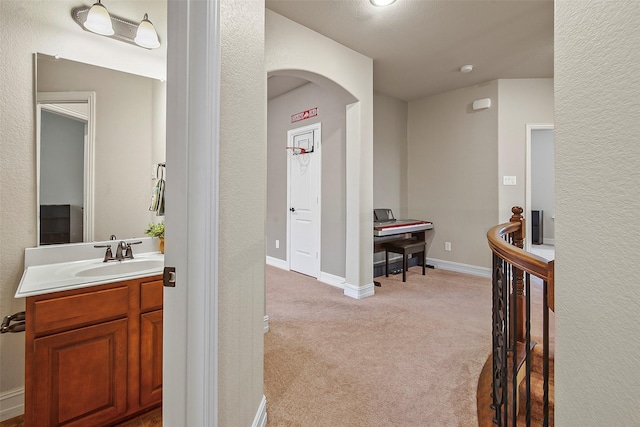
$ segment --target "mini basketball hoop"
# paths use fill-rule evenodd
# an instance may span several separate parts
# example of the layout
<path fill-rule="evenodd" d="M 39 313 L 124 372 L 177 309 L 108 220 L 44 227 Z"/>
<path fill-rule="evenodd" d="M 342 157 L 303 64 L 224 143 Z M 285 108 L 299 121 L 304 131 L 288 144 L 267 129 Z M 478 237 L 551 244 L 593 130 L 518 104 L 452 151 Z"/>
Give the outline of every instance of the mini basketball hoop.
<path fill-rule="evenodd" d="M 306 154 L 307 153 L 306 149 L 301 147 L 297 147 L 287 146 L 288 147 L 284 147 L 288 150 L 292 150 L 292 155 Z"/>
<path fill-rule="evenodd" d="M 285 147 L 289 153 L 292 158 L 294 155 L 299 164 L 301 174 L 305 174 L 307 169 L 310 162 L 309 152 L 305 148 L 299 147 L 291 147 L 287 146 L 289 147 Z"/>

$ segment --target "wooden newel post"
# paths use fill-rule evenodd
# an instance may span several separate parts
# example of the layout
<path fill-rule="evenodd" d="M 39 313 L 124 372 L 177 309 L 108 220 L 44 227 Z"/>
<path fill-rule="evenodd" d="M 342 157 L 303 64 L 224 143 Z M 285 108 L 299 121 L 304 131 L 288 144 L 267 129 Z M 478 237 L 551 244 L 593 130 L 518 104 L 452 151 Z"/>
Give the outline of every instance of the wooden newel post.
<path fill-rule="evenodd" d="M 517 335 L 517 340 L 521 342 L 525 340 L 525 306 L 524 283 L 524 272 L 521 270 L 514 267 L 515 273 L 515 282 L 513 291 L 516 295 L 516 298 L 511 300 L 517 304 L 517 319 L 512 318 L 513 331 L 516 331 Z M 523 212 L 523 208 L 515 205 L 512 209 L 512 217 L 510 218 L 510 222 L 520 224 L 519 230 L 513 233 L 513 239 L 512 244 L 520 249 L 524 249 L 524 242 L 526 231 L 526 227 L 525 220 L 522 214 Z"/>

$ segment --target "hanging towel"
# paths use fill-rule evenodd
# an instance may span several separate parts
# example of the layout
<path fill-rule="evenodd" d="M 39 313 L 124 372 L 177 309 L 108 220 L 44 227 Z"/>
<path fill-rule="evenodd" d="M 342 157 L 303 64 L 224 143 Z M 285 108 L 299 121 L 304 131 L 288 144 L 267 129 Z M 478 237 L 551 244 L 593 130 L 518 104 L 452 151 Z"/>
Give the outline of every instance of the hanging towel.
<path fill-rule="evenodd" d="M 160 182 L 158 181 L 155 185 L 152 191 L 150 207 L 149 205 L 149 211 L 157 212 L 159 204 Z"/>
<path fill-rule="evenodd" d="M 164 179 L 159 179 L 160 183 L 159 198 L 158 208 L 156 212 L 156 216 L 164 216 L 165 205 L 164 200 L 165 187 L 165 183 Z"/>
<path fill-rule="evenodd" d="M 157 212 L 156 213 L 157 216 L 164 216 L 164 190 L 165 186 L 164 173 L 164 164 L 161 163 L 157 165 L 156 176 L 157 174 L 157 181 L 152 191 L 151 202 L 149 207 L 149 211 Z"/>

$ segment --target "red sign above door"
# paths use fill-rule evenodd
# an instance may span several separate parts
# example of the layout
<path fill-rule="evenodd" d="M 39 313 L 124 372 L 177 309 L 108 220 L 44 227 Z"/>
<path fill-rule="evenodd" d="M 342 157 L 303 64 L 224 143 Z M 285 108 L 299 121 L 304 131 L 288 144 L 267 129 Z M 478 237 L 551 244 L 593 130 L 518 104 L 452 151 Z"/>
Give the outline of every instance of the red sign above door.
<path fill-rule="evenodd" d="M 310 118 L 318 115 L 318 108 L 316 107 L 302 112 L 297 113 L 291 116 L 291 123 L 292 123 Z"/>

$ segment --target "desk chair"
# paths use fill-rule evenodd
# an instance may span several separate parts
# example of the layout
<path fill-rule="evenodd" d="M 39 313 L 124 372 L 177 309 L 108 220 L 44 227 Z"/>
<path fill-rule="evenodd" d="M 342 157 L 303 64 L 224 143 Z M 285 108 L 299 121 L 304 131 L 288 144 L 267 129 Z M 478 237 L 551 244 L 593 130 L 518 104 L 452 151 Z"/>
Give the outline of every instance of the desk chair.
<path fill-rule="evenodd" d="M 406 282 L 406 273 L 408 266 L 408 256 L 411 254 L 415 254 L 419 253 L 421 254 L 419 262 L 422 266 L 422 275 L 425 275 L 426 242 L 413 240 L 399 240 L 401 241 L 387 243 L 385 246 L 385 267 L 386 277 L 389 277 L 389 252 L 402 254 L 403 258 L 403 282 Z"/>

